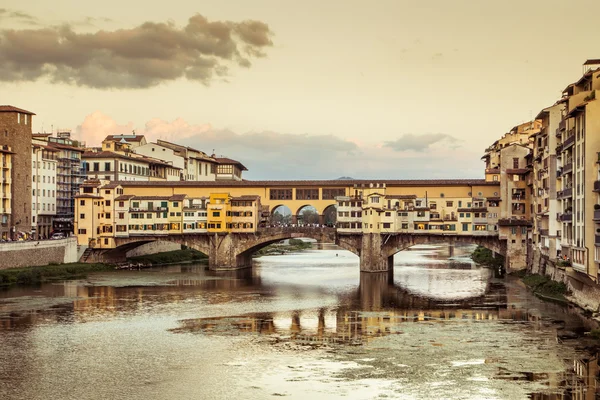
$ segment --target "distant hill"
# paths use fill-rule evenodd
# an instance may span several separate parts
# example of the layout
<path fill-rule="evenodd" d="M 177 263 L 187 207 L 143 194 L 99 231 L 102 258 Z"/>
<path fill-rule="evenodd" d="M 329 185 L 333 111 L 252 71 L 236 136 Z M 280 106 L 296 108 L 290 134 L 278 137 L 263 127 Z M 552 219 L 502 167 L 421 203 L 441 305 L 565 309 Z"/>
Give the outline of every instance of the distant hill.
<path fill-rule="evenodd" d="M 354 178 L 350 177 L 340 177 L 336 179 L 334 180 L 354 180 Z"/>

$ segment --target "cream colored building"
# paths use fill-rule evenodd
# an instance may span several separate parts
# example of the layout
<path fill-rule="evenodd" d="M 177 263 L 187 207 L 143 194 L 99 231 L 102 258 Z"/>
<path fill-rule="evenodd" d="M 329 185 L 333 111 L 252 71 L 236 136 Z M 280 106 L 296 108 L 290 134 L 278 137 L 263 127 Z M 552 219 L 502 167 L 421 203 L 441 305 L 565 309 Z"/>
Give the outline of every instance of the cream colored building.
<path fill-rule="evenodd" d="M 57 170 L 59 150 L 49 146 L 46 141 L 33 139 L 32 148 L 32 232 L 35 238 L 49 238 L 53 230 L 53 220 L 57 212 L 56 208 L 57 186 Z"/>

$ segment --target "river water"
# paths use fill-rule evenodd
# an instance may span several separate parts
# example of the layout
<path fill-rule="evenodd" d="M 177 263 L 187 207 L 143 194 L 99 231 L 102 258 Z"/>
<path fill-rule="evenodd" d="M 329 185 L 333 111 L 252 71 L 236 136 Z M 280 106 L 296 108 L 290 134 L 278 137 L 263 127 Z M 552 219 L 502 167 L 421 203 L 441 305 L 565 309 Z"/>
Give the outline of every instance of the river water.
<path fill-rule="evenodd" d="M 293 399 L 595 399 L 597 356 L 590 349 L 591 341 L 580 336 L 591 324 L 569 308 L 537 300 L 515 279 L 494 277 L 493 271 L 473 264 L 468 258 L 471 247 L 420 246 L 396 255 L 394 274 L 360 274 L 356 255 L 337 249 L 312 250 L 292 255 L 256 258 L 254 268 L 233 273 L 212 273 L 203 265 L 177 265 L 140 271 L 118 271 L 91 275 L 85 280 L 46 284 L 39 287 L 17 287 L 0 291 L 0 399 L 263 399 L 283 397 Z"/>

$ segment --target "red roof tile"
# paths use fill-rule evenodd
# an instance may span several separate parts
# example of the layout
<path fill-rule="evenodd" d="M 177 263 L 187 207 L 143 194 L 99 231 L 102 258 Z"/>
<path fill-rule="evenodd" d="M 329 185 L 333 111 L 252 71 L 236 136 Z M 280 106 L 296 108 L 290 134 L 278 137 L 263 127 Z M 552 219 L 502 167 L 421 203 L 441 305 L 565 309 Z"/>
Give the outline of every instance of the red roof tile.
<path fill-rule="evenodd" d="M 36 115 L 35 113 L 22 109 L 13 106 L 7 105 L 0 105 L 0 112 L 15 112 L 32 115 Z"/>

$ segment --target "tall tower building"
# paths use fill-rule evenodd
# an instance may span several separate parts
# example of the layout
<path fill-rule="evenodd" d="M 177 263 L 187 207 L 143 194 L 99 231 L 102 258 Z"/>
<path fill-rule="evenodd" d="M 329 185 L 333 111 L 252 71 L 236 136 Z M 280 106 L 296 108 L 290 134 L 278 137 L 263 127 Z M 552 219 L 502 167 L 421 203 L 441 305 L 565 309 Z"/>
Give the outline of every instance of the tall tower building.
<path fill-rule="evenodd" d="M 12 150 L 11 191 L 11 212 L 7 219 L 6 226 L 10 231 L 10 238 L 15 239 L 22 233 L 30 234 L 32 224 L 32 179 L 31 175 L 32 167 L 32 118 L 35 113 L 7 105 L 0 105 L 0 147 L 7 146 Z"/>

